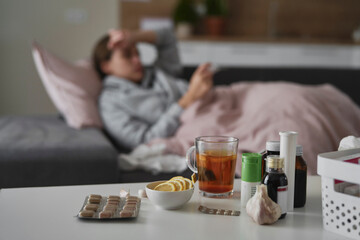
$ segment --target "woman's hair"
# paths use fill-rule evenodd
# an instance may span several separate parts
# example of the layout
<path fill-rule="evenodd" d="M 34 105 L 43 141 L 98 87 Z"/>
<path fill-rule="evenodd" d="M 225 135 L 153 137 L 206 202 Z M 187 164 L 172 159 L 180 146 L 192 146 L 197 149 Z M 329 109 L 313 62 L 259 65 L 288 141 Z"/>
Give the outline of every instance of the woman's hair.
<path fill-rule="evenodd" d="M 108 49 L 107 44 L 108 46 L 109 39 L 110 39 L 108 34 L 105 35 L 99 39 L 94 48 L 92 56 L 93 65 L 94 65 L 96 71 L 102 80 L 103 79 L 108 75 L 102 70 L 101 65 L 102 63 L 107 61 L 110 60 L 112 53 L 112 51 Z"/>

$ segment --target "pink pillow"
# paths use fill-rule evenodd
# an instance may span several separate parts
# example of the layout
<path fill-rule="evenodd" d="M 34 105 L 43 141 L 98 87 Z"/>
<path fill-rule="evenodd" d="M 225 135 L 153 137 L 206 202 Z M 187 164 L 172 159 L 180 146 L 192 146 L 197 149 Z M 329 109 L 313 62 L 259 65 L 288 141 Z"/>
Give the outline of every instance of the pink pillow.
<path fill-rule="evenodd" d="M 52 54 L 40 46 L 36 43 L 33 43 L 32 50 L 33 56 L 37 70 L 48 94 L 57 108 L 64 116 L 68 125 L 78 129 L 85 127 L 96 127 L 101 128 L 103 125 L 99 114 L 97 102 L 102 86 L 101 81 L 91 65 L 90 61 L 83 61 L 77 64 L 71 64 Z"/>

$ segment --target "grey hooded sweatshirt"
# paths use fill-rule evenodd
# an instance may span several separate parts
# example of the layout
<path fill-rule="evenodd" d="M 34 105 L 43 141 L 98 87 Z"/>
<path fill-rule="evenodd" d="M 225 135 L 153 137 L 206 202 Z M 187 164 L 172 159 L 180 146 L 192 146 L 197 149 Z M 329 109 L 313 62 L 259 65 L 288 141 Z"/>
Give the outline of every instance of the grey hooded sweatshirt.
<path fill-rule="evenodd" d="M 139 85 L 126 79 L 120 78 L 113 76 L 108 76 L 104 79 L 102 92 L 99 99 L 99 108 L 105 129 L 119 147 L 130 149 L 134 148 L 140 144 L 146 143 L 155 138 L 162 138 L 170 136 L 174 134 L 180 123 L 179 118 L 183 110 L 177 102 L 188 89 L 188 84 L 185 80 L 174 77 L 182 71 L 177 48 L 176 39 L 171 30 L 164 29 L 156 31 L 157 38 L 155 44 L 158 54 L 158 56 L 153 69 L 145 71 L 144 77 Z"/>

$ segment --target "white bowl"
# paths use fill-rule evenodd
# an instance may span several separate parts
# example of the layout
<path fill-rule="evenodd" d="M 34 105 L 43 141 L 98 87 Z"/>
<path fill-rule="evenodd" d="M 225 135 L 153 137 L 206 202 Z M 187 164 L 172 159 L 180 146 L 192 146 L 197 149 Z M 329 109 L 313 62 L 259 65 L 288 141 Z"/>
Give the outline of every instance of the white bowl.
<path fill-rule="evenodd" d="M 157 185 L 167 181 L 158 181 L 150 183 L 146 186 L 146 193 L 149 200 L 155 205 L 160 208 L 169 210 L 172 209 L 176 209 L 180 208 L 190 200 L 193 194 L 194 190 L 194 188 L 193 188 L 186 190 L 174 192 L 161 191 L 153 190 Z"/>

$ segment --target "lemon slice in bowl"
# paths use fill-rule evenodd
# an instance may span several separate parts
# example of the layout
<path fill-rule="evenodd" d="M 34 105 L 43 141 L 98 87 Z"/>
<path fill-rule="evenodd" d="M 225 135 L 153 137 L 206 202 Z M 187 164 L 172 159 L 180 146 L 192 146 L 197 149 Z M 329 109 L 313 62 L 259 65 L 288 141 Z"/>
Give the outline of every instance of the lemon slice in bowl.
<path fill-rule="evenodd" d="M 166 182 L 162 183 L 158 185 L 154 188 L 154 190 L 161 191 L 168 191 L 172 192 L 176 191 L 176 188 L 174 183 L 170 182 Z"/>
<path fill-rule="evenodd" d="M 182 179 L 179 178 L 175 179 L 169 181 L 174 181 L 179 182 L 182 186 L 182 190 L 186 190 L 187 189 L 186 186 L 186 182 Z"/>
<path fill-rule="evenodd" d="M 174 180 L 170 180 L 167 182 L 172 183 L 175 185 L 175 191 L 180 191 L 184 190 L 184 188 L 182 184 L 178 181 Z"/>
<path fill-rule="evenodd" d="M 185 178 L 181 176 L 177 176 L 172 178 L 168 181 L 180 181 L 183 186 L 184 186 L 183 190 L 187 190 L 188 189 L 193 188 L 193 184 L 191 180 L 187 178 Z"/>
<path fill-rule="evenodd" d="M 186 178 L 182 179 L 186 182 L 186 189 L 190 189 L 193 188 L 193 183 L 190 179 Z"/>

